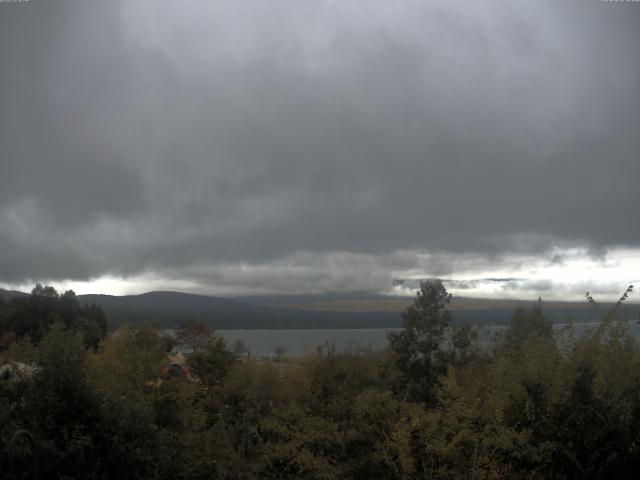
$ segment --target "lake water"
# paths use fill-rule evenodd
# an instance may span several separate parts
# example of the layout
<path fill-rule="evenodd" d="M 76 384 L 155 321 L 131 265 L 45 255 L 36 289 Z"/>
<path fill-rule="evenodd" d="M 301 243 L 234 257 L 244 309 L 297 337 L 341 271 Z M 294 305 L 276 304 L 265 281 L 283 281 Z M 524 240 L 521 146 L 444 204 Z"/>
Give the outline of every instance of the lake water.
<path fill-rule="evenodd" d="M 269 356 L 273 354 L 274 346 L 284 346 L 288 354 L 298 356 L 316 351 L 318 346 L 326 344 L 335 345 L 337 351 L 348 349 L 368 349 L 379 350 L 383 349 L 388 345 L 387 332 L 401 329 L 288 329 L 285 330 L 219 330 L 218 333 L 222 335 L 230 346 L 238 340 L 242 340 L 248 348 L 251 355 L 259 357 Z M 479 345 L 488 345 L 503 330 L 505 326 L 489 326 L 479 328 Z M 597 326 L 597 322 L 573 324 L 577 336 L 578 335 Z M 636 339 L 640 339 L 640 324 L 631 324 L 631 330 Z M 554 327 L 559 334 L 567 324 L 555 324 Z"/>

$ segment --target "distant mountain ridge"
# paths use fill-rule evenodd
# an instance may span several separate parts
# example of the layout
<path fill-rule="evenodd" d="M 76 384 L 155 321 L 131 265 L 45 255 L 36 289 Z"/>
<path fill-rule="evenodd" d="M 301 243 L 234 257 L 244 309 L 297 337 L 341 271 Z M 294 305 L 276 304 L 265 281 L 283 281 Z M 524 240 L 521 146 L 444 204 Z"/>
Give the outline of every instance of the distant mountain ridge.
<path fill-rule="evenodd" d="M 0 298 L 1 298 L 6 301 L 13 299 L 11 298 L 16 298 L 28 295 L 29 294 L 22 292 L 13 290 L 9 290 L 1 289 L 0 287 Z"/>
<path fill-rule="evenodd" d="M 171 329 L 186 319 L 195 319 L 206 323 L 217 329 L 289 329 L 392 328 L 401 326 L 401 312 L 414 301 L 412 297 L 397 297 L 364 293 L 350 294 L 259 296 L 224 298 L 203 295 L 165 291 L 155 291 L 136 295 L 115 296 L 98 294 L 78 295 L 80 303 L 94 303 L 104 309 L 112 329 L 125 322 L 134 325 L 149 321 Z M 481 325 L 497 325 L 507 323 L 516 307 L 532 305 L 533 301 L 478 299 L 454 297 L 450 306 L 454 322 L 467 321 Z M 566 321 L 570 315 L 576 322 L 593 321 L 598 315 L 586 302 L 549 302 L 544 304 L 545 314 L 555 322 Z M 0 289 L 0 297 L 6 300 L 26 295 L 26 293 Z M 634 319 L 638 316 L 639 305 L 631 303 L 628 307 Z M 606 309 L 610 304 L 602 304 Z"/>
<path fill-rule="evenodd" d="M 218 329 L 259 329 L 386 328 L 396 328 L 401 326 L 401 312 L 413 302 L 413 298 L 361 293 L 352 294 L 247 296 L 243 297 L 225 298 L 193 294 L 162 291 L 158 291 L 137 295 L 124 296 L 92 295 L 80 295 L 81 301 L 96 303 L 104 309 L 113 324 L 125 322 L 136 323 L 147 321 L 155 321 L 167 326 L 175 326 L 186 317 L 202 321 Z M 504 324 L 508 322 L 515 308 L 519 306 L 530 306 L 534 301 L 454 297 L 450 306 L 454 323 L 466 321 L 482 325 Z M 593 321 L 598 314 L 585 302 L 546 302 L 544 306 L 546 315 L 555 322 L 564 322 L 571 316 L 576 322 Z M 632 305 L 637 316 L 638 305 Z M 602 304 L 606 308 L 612 304 Z"/>
<path fill-rule="evenodd" d="M 207 323 L 218 329 L 264 329 L 297 328 L 390 328 L 400 325 L 400 312 L 377 312 L 372 314 L 363 312 L 314 312 L 282 307 L 252 304 L 239 299 L 232 299 L 176 292 L 150 292 L 139 295 L 118 296 L 100 295 L 79 295 L 80 301 L 99 305 L 104 309 L 112 324 L 129 323 L 135 324 L 147 321 L 158 322 L 169 327 L 177 326 L 181 321 L 189 318 Z"/>

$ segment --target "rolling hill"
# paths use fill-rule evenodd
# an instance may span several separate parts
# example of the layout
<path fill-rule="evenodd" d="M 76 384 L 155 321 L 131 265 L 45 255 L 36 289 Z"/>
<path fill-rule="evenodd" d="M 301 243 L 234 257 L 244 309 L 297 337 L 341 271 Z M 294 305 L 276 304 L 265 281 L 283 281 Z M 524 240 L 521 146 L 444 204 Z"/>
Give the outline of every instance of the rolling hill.
<path fill-rule="evenodd" d="M 205 322 L 218 329 L 279 329 L 294 328 L 299 329 L 332 328 L 390 328 L 399 327 L 401 323 L 401 312 L 412 302 L 412 298 L 361 294 L 351 295 L 315 295 L 223 298 L 174 292 L 151 292 L 146 294 L 127 296 L 90 295 L 80 296 L 81 301 L 96 303 L 104 309 L 113 326 L 125 322 L 135 324 L 146 321 L 153 321 L 171 327 L 188 318 Z M 509 300 L 471 299 L 460 297 L 454 299 L 450 306 L 454 322 L 468 321 L 484 325 L 507 324 L 516 306 L 528 305 L 532 302 Z M 592 321 L 597 318 L 597 313 L 585 303 L 551 302 L 545 304 L 545 314 L 555 322 L 565 322 L 570 316 L 577 322 Z M 633 316 L 638 314 L 638 305 L 628 305 Z"/>
<path fill-rule="evenodd" d="M 13 290 L 9 290 L 1 289 L 0 287 L 0 296 L 3 300 L 8 301 L 14 298 L 18 298 L 23 296 L 27 296 L 29 294 L 22 292 Z"/>
<path fill-rule="evenodd" d="M 259 296 L 228 298 L 164 291 L 157 291 L 138 295 L 116 296 L 95 294 L 77 296 L 82 303 L 95 303 L 103 308 L 112 328 L 124 323 L 137 324 L 150 321 L 167 328 L 176 327 L 182 320 L 191 319 L 202 321 L 217 329 L 288 329 L 392 328 L 401 326 L 401 312 L 414 300 L 409 297 L 398 297 L 370 294 L 350 294 Z M 466 321 L 481 325 L 498 325 L 507 323 L 516 307 L 520 305 L 529 305 L 531 301 L 502 300 L 455 297 L 450 305 L 454 323 Z M 587 303 L 549 302 L 544 305 L 546 315 L 555 322 L 562 322 L 571 317 L 578 322 L 586 322 L 596 320 L 598 315 Z M 6 300 L 26 295 L 25 293 L 0 289 L 0 297 Z M 639 304 L 630 304 L 625 307 L 632 318 L 638 318 Z"/>
<path fill-rule="evenodd" d="M 149 321 L 153 321 L 169 327 L 175 326 L 184 319 L 193 319 L 205 322 L 218 329 L 338 328 L 386 328 L 398 326 L 400 322 L 399 312 L 341 312 L 307 311 L 291 308 L 250 304 L 244 301 L 207 296 L 173 292 L 151 292 L 146 294 L 128 296 L 84 295 L 78 296 L 81 301 L 87 303 L 95 303 L 104 309 L 112 325 L 116 325 L 126 322 L 133 324 Z"/>

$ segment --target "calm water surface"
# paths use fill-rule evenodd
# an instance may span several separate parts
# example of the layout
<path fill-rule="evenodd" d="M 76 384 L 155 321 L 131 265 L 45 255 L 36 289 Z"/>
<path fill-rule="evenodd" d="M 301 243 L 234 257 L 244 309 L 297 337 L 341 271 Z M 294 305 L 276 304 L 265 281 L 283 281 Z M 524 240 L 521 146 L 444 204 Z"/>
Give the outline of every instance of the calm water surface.
<path fill-rule="evenodd" d="M 284 330 L 219 330 L 218 333 L 222 335 L 230 346 L 237 340 L 242 340 L 248 348 L 252 356 L 272 356 L 275 346 L 284 346 L 288 354 L 297 356 L 316 351 L 319 346 L 326 344 L 335 345 L 337 351 L 349 349 L 365 349 L 382 350 L 388 345 L 387 332 L 400 330 L 396 329 L 288 329 Z M 502 326 L 488 326 L 479 328 L 481 345 L 487 345 L 505 328 Z M 574 328 L 577 335 L 598 325 L 597 321 L 592 323 L 574 323 Z M 636 339 L 640 339 L 640 324 L 631 324 L 631 330 Z M 567 324 L 557 324 L 553 326 L 559 336 Z"/>

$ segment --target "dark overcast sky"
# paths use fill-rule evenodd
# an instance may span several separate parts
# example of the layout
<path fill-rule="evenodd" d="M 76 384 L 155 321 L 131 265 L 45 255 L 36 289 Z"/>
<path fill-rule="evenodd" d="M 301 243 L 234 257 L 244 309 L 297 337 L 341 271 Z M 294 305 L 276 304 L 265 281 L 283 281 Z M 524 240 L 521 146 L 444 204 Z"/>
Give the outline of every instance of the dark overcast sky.
<path fill-rule="evenodd" d="M 32 0 L 26 3 L 0 3 L 0 283 L 13 286 L 35 281 L 84 281 L 103 276 L 125 279 L 155 278 L 154 286 L 185 281 L 192 290 L 209 292 L 387 290 L 397 276 L 441 275 L 459 277 L 520 270 L 524 258 L 560 264 L 569 251 L 604 262 L 610 253 L 640 249 L 640 4 L 591 1 L 352 1 Z"/>

